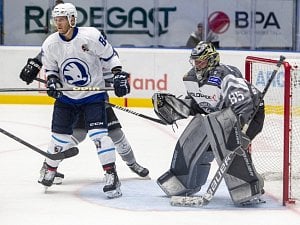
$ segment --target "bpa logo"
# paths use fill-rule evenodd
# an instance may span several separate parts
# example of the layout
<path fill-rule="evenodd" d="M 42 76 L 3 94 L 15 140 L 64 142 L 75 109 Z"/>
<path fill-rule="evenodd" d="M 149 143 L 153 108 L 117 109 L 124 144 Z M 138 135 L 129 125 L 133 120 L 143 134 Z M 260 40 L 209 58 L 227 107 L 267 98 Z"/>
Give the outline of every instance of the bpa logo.
<path fill-rule="evenodd" d="M 224 33 L 225 32 L 229 29 L 230 24 L 230 20 L 229 16 L 225 13 L 221 11 L 216 11 L 212 13 L 211 13 L 208 18 L 208 23 L 209 29 L 215 33 L 220 34 Z M 269 28 L 267 27 L 272 27 L 276 29 L 280 29 L 280 26 L 279 21 L 276 16 L 274 12 L 264 13 L 265 12 L 260 12 L 256 11 L 254 16 L 254 20 L 255 24 L 261 25 L 260 28 L 265 29 Z M 235 14 L 235 28 L 246 29 L 244 28 L 249 28 L 252 20 L 253 20 L 252 15 L 251 13 L 244 11 L 236 11 Z"/>
<path fill-rule="evenodd" d="M 230 19 L 228 15 L 223 12 L 219 11 L 214 11 L 216 12 L 211 13 L 208 18 L 208 23 L 209 29 L 215 33 L 220 34 L 224 33 L 225 32 L 229 29 L 230 23 Z"/>

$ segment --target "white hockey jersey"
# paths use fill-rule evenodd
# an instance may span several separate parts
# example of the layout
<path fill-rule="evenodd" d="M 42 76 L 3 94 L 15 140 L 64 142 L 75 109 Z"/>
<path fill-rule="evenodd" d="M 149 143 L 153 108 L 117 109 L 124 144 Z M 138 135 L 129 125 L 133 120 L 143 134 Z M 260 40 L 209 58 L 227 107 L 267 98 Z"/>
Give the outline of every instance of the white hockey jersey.
<path fill-rule="evenodd" d="M 120 60 L 112 47 L 96 28 L 90 27 L 75 27 L 72 39 L 67 42 L 64 37 L 57 32 L 50 35 L 44 42 L 42 46 L 42 62 L 45 70 L 46 76 L 53 75 L 59 77 L 64 87 L 70 88 L 77 87 L 98 87 L 103 88 L 105 85 L 102 68 L 103 68 L 103 60 L 105 63 L 105 67 L 109 69 L 109 70 L 117 66 L 121 66 Z M 96 94 L 100 92 L 86 91 L 63 91 L 64 97 L 71 99 L 78 100 L 83 99 Z"/>

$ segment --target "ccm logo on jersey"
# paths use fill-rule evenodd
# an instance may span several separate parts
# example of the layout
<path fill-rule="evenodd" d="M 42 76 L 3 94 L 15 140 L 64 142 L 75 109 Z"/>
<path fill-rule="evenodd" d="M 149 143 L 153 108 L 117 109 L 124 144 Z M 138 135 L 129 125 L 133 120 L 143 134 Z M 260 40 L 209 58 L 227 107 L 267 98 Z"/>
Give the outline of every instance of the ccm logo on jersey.
<path fill-rule="evenodd" d="M 89 124 L 90 127 L 97 126 L 102 126 L 103 124 L 103 122 L 94 122 Z"/>

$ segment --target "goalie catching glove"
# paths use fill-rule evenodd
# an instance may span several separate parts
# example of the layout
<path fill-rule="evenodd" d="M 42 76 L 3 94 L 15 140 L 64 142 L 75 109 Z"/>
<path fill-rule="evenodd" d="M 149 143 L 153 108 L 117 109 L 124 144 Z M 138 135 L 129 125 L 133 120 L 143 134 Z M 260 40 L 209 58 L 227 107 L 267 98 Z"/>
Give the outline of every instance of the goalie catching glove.
<path fill-rule="evenodd" d="M 177 120 L 189 118 L 188 117 L 190 114 L 190 102 L 189 100 L 185 101 L 185 99 L 179 99 L 175 97 L 176 96 L 171 94 L 165 93 L 155 93 L 152 97 L 152 102 L 154 107 L 154 111 L 159 118 L 164 122 L 171 125 L 175 123 Z"/>

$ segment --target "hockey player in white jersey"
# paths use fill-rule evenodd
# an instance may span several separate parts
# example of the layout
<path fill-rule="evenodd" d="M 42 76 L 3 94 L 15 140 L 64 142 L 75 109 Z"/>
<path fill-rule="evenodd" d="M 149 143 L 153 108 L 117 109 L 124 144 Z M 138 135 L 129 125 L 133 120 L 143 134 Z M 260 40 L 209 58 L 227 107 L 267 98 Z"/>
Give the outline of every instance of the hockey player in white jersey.
<path fill-rule="evenodd" d="M 112 107 L 107 105 L 106 107 L 108 124 L 108 134 L 112 139 L 116 147 L 118 153 L 122 159 L 130 169 L 132 171 L 141 177 L 147 177 L 149 173 L 149 170 L 138 163 L 135 157 L 133 150 L 122 129 L 121 130 L 122 126 L 115 113 Z M 42 67 L 41 56 L 41 52 L 34 58 L 29 58 L 26 65 L 22 69 L 20 73 L 20 78 L 28 84 L 32 83 L 37 77 Z M 84 123 L 84 118 L 83 114 L 80 114 L 79 118 L 74 127 L 73 131 L 72 138 L 76 144 L 80 143 L 86 138 L 87 132 Z M 128 77 L 125 76 L 117 78 L 124 84 L 122 86 L 118 87 L 117 91 L 119 96 L 126 92 L 126 89 L 130 89 L 130 86 L 128 82 Z M 111 73 L 111 71 L 104 71 L 104 77 L 106 84 L 109 88 L 114 83 L 114 74 Z M 57 171 L 53 183 L 56 184 L 61 184 L 65 175 Z M 44 167 L 40 170 L 42 171 L 45 169 Z M 103 60 L 100 61 L 103 62 Z"/>
<path fill-rule="evenodd" d="M 116 91 L 123 84 L 118 77 L 128 76 L 128 73 L 121 71 L 122 67 L 119 59 L 115 53 L 113 48 L 96 28 L 88 27 L 76 27 L 77 13 L 75 6 L 69 2 L 63 4 L 59 4 L 53 9 L 52 14 L 57 31 L 49 36 L 42 45 L 42 61 L 47 78 L 48 95 L 55 98 L 52 120 L 52 138 L 47 152 L 53 153 L 67 149 L 75 144 L 72 139 L 73 126 L 81 113 L 84 113 L 85 124 L 89 137 L 95 144 L 100 162 L 105 172 L 106 182 L 103 188 L 104 193 L 110 198 L 121 196 L 120 183 L 117 173 L 115 163 L 115 146 L 112 140 L 108 135 L 107 115 L 104 101 L 108 100 L 108 96 L 106 92 L 80 91 L 76 92 L 60 91 L 56 89 L 59 87 L 96 87 L 105 88 L 105 82 L 103 76 L 101 59 L 106 61 L 106 65 L 111 70 L 114 75 L 114 86 Z M 47 187 L 52 185 L 60 161 L 45 159 L 47 167 L 43 177 L 40 182 Z M 123 89 L 122 95 L 128 94 L 129 90 Z"/>
<path fill-rule="evenodd" d="M 178 140 L 174 152 L 170 170 L 158 178 L 157 183 L 168 196 L 184 195 L 191 195 L 199 191 L 206 182 L 210 169 L 211 163 L 214 157 L 220 166 L 224 158 L 238 146 L 242 146 L 243 152 L 235 157 L 224 177 L 232 199 L 235 204 L 242 204 L 256 200 L 263 194 L 263 181 L 261 177 L 256 171 L 248 151 L 248 145 L 262 129 L 264 120 L 264 107 L 263 102 L 260 98 L 261 94 L 256 88 L 243 79 L 241 72 L 235 67 L 220 63 L 219 54 L 211 43 L 201 41 L 191 52 L 190 61 L 193 67 L 183 78 L 187 93 L 186 99 L 178 99 L 174 95 L 159 93 L 154 94 L 153 101 L 156 114 L 168 124 L 173 124 L 176 120 L 194 116 Z M 242 133 L 242 128 L 245 124 L 249 125 L 246 134 Z M 257 113 L 250 122 L 253 113 Z"/>

